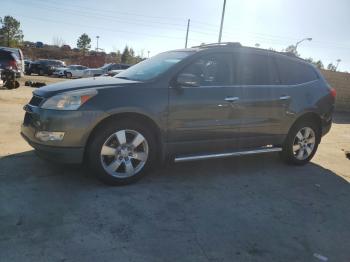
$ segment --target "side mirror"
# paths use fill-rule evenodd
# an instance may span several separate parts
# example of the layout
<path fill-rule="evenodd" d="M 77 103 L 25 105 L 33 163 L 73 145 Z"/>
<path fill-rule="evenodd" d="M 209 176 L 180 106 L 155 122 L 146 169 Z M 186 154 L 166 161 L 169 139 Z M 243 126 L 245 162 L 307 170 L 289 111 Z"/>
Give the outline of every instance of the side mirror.
<path fill-rule="evenodd" d="M 200 80 L 196 75 L 187 73 L 181 73 L 183 74 L 179 74 L 176 80 L 176 81 L 179 86 L 190 87 L 194 87 L 199 86 L 200 82 Z"/>

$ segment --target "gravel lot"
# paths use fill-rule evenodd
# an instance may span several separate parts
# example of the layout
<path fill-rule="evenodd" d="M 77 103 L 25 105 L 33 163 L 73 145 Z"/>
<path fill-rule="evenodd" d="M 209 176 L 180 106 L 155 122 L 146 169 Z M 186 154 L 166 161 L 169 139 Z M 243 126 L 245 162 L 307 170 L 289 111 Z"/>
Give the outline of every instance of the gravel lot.
<path fill-rule="evenodd" d="M 32 88 L 22 87 L 16 90 L 0 90 L 0 261 L 183 261 L 327 261 L 350 261 L 350 161 L 345 156 L 344 150 L 350 151 L 350 114 L 337 114 L 331 132 L 324 138 L 312 163 L 302 167 L 287 166 L 280 161 L 277 154 L 273 154 L 171 165 L 158 170 L 136 184 L 123 187 L 108 187 L 97 181 L 81 167 L 50 164 L 38 158 L 20 136 L 19 131 L 24 113 L 22 108 L 31 96 Z M 33 76 L 29 79 L 62 81 L 58 79 Z"/>

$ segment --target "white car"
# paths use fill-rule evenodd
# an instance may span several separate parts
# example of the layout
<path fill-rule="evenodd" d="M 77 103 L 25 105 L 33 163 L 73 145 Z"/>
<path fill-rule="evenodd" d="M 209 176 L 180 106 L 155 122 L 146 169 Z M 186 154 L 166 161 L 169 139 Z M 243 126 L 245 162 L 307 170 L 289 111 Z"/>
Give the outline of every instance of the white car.
<path fill-rule="evenodd" d="M 60 77 L 66 76 L 64 77 L 68 78 L 79 78 L 84 76 L 84 71 L 89 68 L 88 67 L 80 65 L 69 65 L 71 66 L 61 68 L 57 68 L 55 72 L 53 74 Z"/>
<path fill-rule="evenodd" d="M 84 77 L 94 77 L 103 75 L 108 73 L 109 71 L 114 70 L 124 70 L 130 67 L 131 66 L 127 64 L 123 64 L 111 63 L 110 64 L 106 64 L 103 66 L 99 68 L 91 68 L 84 71 Z"/>

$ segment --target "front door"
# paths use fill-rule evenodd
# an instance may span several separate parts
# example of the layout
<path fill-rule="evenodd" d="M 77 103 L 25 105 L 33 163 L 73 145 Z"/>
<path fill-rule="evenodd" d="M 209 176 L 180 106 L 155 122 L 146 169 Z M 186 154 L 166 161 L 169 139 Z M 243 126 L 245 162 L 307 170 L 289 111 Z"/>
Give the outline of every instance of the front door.
<path fill-rule="evenodd" d="M 175 83 L 170 87 L 169 98 L 168 141 L 173 151 L 177 151 L 182 153 L 209 152 L 218 151 L 236 147 L 237 143 L 236 136 L 239 130 L 239 117 L 235 114 L 239 114 L 239 110 L 234 110 L 234 105 L 239 96 L 239 88 L 232 86 L 232 53 L 217 53 L 215 54 L 205 55 L 197 59 L 183 69 L 178 75 L 184 74 L 196 77 L 198 83 L 192 86 L 180 86 Z"/>

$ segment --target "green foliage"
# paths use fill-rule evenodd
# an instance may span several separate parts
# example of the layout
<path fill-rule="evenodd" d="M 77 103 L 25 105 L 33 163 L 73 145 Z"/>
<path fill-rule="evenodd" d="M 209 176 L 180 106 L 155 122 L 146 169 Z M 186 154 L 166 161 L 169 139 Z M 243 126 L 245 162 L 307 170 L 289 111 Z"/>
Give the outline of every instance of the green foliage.
<path fill-rule="evenodd" d="M 299 56 L 301 55 L 297 52 L 296 47 L 295 45 L 291 45 L 289 46 L 285 49 L 285 52 L 292 53 L 296 56 L 300 57 Z"/>
<path fill-rule="evenodd" d="M 143 60 L 142 59 L 140 56 L 136 56 L 135 53 L 135 52 L 132 48 L 128 48 L 128 46 L 127 45 L 124 49 L 123 53 L 121 55 L 121 63 L 131 64 L 135 64 Z"/>
<path fill-rule="evenodd" d="M 328 64 L 327 69 L 332 71 L 336 71 L 336 66 L 332 64 L 334 63 L 329 63 L 331 64 Z"/>
<path fill-rule="evenodd" d="M 1 17 L 0 20 L 1 27 L 0 30 L 0 45 L 4 45 L 10 47 L 15 47 L 20 46 L 23 40 L 23 34 L 21 29 L 20 28 L 20 22 L 11 16 L 6 16 L 2 19 Z"/>
<path fill-rule="evenodd" d="M 316 61 L 312 60 L 314 59 L 310 57 L 311 58 L 306 59 L 306 61 L 313 64 L 319 69 L 324 69 L 324 66 L 322 61 L 320 60 Z"/>
<path fill-rule="evenodd" d="M 324 66 L 321 60 L 318 60 L 318 61 L 313 64 L 315 64 L 317 68 L 322 69 L 324 69 Z"/>
<path fill-rule="evenodd" d="M 84 55 L 91 47 L 91 39 L 88 35 L 84 33 L 85 34 L 83 34 L 78 38 L 77 42 L 77 46 L 83 53 Z"/>

